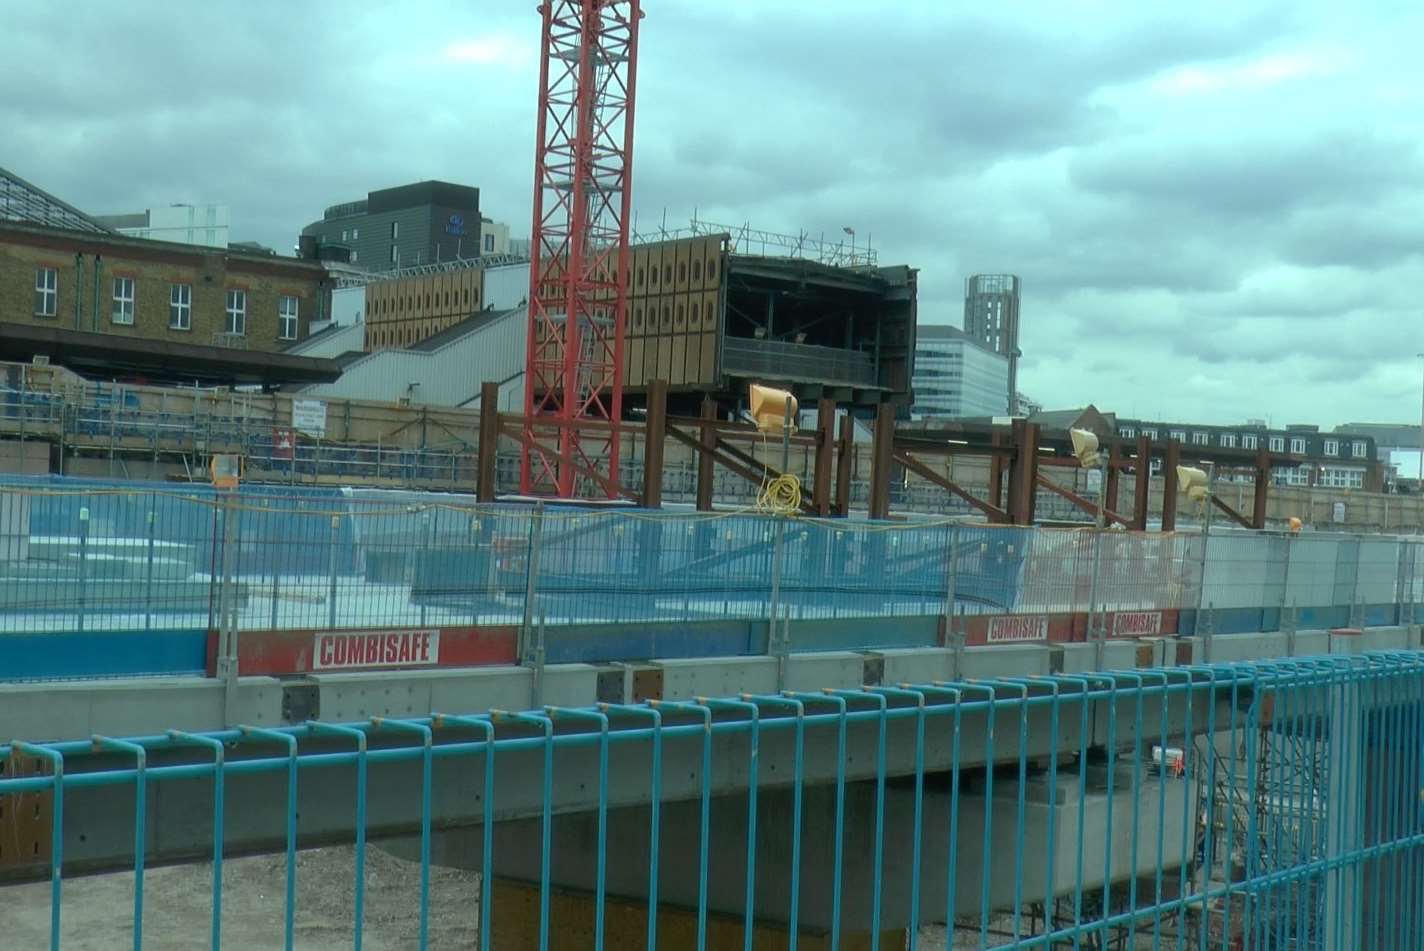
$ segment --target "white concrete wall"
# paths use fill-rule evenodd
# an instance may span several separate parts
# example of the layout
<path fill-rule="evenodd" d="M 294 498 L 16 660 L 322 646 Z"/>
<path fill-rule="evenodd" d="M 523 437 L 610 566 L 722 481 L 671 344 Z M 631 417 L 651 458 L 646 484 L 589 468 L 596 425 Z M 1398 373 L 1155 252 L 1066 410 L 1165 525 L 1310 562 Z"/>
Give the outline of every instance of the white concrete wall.
<path fill-rule="evenodd" d="M 530 263 L 523 263 L 485 269 L 483 273 L 483 300 L 486 306 L 498 311 L 523 306 L 527 300 L 530 286 Z"/>
<path fill-rule="evenodd" d="M 348 365 L 341 378 L 333 383 L 308 386 L 301 393 L 312 398 L 365 400 L 397 402 L 408 397 L 412 405 L 461 406 L 477 402 L 481 384 L 487 380 L 501 382 L 501 409 L 513 409 L 516 403 L 506 403 L 522 393 L 527 321 L 525 310 L 515 310 L 431 352 L 389 349 L 370 354 Z"/>

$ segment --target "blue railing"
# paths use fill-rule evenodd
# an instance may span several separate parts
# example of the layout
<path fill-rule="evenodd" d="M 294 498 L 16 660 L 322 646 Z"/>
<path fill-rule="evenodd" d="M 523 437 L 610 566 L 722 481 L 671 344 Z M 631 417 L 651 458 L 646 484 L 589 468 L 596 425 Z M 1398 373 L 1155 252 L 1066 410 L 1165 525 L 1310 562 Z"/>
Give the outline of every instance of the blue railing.
<path fill-rule="evenodd" d="M 1424 943 L 1424 654 L 1396 653 L 712 700 L 295 726 L 2 746 L 0 883 L 25 883 L 6 896 L 5 946 L 61 948 L 61 937 L 143 948 L 154 930 L 144 916 L 149 868 L 178 861 L 211 865 L 211 895 L 186 913 L 165 915 L 163 940 L 216 949 L 225 936 L 253 946 L 294 948 L 303 892 L 298 850 L 350 842 L 350 900 L 319 906 L 324 934 L 342 923 L 354 948 L 376 927 L 363 916 L 375 885 L 364 868 L 370 841 L 387 840 L 411 860 L 411 900 L 397 916 L 413 947 L 432 947 L 432 854 L 467 870 L 459 940 L 483 948 L 547 948 L 580 933 L 589 947 L 715 947 L 803 941 L 831 947 L 1414 949 Z M 67 909 L 116 894 L 103 879 L 70 880 L 70 874 L 128 871 L 131 913 L 106 908 L 74 925 Z M 273 874 L 231 876 L 228 852 L 279 855 Z M 257 900 L 267 912 L 235 936 L 224 910 Z M 228 788 L 241 786 L 242 811 L 226 808 Z"/>

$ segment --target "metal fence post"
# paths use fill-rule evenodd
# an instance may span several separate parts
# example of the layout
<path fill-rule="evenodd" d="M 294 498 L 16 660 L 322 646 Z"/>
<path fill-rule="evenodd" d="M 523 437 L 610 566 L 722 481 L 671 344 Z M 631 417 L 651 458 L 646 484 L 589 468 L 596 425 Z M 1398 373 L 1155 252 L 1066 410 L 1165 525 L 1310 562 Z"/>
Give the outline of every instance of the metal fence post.
<path fill-rule="evenodd" d="M 537 593 L 537 580 L 542 544 L 544 504 L 541 500 L 535 503 L 529 531 L 528 553 L 526 559 L 526 583 L 524 599 L 524 608 L 519 637 L 519 656 L 527 661 L 531 659 L 533 632 L 533 622 Z"/>
<path fill-rule="evenodd" d="M 88 507 L 81 507 L 79 511 L 79 556 L 78 575 L 79 581 L 76 601 L 77 623 L 78 632 L 84 632 L 87 602 L 87 551 L 90 513 Z"/>
<path fill-rule="evenodd" d="M 783 567 L 784 551 L 785 518 L 780 515 L 772 516 L 775 525 L 774 529 L 768 616 L 769 625 L 767 647 L 768 654 L 779 656 L 781 649 L 778 627 L 781 613 L 781 579 Z"/>
<path fill-rule="evenodd" d="M 333 515 L 330 522 L 329 545 L 328 613 L 328 629 L 335 629 L 337 620 L 337 545 L 340 520 L 340 515 Z"/>
<path fill-rule="evenodd" d="M 433 540 L 430 513 L 427 509 L 421 512 L 421 533 L 423 540 L 423 547 L 422 552 L 428 554 L 433 550 Z M 424 596 L 419 605 L 419 622 L 422 627 L 427 624 L 427 611 L 426 598 Z"/>
<path fill-rule="evenodd" d="M 1097 617 L 1098 589 L 1104 534 L 1101 529 L 1095 528 L 1091 536 L 1093 544 L 1093 559 L 1089 593 L 1088 614 L 1088 635 L 1095 645 L 1096 670 L 1104 669 L 1105 661 L 1106 627 L 1102 619 Z"/>
<path fill-rule="evenodd" d="M 152 630 L 153 612 L 154 557 L 155 549 L 155 531 L 156 513 L 151 508 L 146 515 L 146 527 L 147 531 L 146 548 L 145 608 L 145 631 Z"/>

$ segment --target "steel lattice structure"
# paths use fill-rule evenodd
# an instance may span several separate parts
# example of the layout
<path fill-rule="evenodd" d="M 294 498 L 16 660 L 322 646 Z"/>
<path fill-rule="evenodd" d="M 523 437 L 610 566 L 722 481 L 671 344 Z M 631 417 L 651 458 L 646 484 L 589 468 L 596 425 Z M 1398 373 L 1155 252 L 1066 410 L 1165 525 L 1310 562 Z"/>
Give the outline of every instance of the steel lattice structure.
<path fill-rule="evenodd" d="M 542 6 L 543 26 L 532 240 L 533 253 L 527 346 L 524 444 L 520 491 L 571 497 L 590 494 L 617 495 L 628 260 L 628 240 L 637 46 L 640 0 L 547 0 Z"/>

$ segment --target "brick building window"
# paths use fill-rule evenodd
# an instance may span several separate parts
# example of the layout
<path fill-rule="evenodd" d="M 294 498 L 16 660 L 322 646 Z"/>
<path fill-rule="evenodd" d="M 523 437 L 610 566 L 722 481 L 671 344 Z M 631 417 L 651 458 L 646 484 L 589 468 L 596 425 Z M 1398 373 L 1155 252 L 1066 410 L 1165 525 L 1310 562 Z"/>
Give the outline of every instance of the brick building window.
<path fill-rule="evenodd" d="M 1304 438 L 1292 438 L 1290 442 L 1290 451 L 1292 454 L 1303 455 L 1306 450 L 1306 444 Z"/>
<path fill-rule="evenodd" d="M 1220 437 L 1220 443 L 1223 448 L 1236 448 L 1237 439 L 1235 434 L 1227 433 L 1223 433 Z"/>
<path fill-rule="evenodd" d="M 34 308 L 34 315 L 52 317 L 57 315 L 57 270 L 53 268 L 41 267 L 36 270 Z"/>
<path fill-rule="evenodd" d="M 172 284 L 170 288 L 170 318 L 169 325 L 170 329 L 186 331 L 191 329 L 191 284 Z"/>
<path fill-rule="evenodd" d="M 242 290 L 228 290 L 226 295 L 225 318 L 225 333 L 239 335 L 245 335 L 246 325 L 246 293 Z"/>
<path fill-rule="evenodd" d="M 1338 440 L 1325 440 L 1324 445 L 1324 454 L 1330 456 L 1337 456 L 1339 453 L 1339 445 Z"/>
<path fill-rule="evenodd" d="M 296 340 L 298 333 L 299 302 L 297 297 L 284 295 L 279 298 L 279 339 L 288 340 Z"/>
<path fill-rule="evenodd" d="M 1254 450 L 1258 448 L 1258 437 L 1254 434 L 1244 434 L 1242 437 L 1242 448 L 1250 450 Z"/>
<path fill-rule="evenodd" d="M 1352 444 L 1352 455 L 1356 458 L 1364 458 L 1367 454 L 1367 444 L 1363 441 L 1354 441 Z"/>
<path fill-rule="evenodd" d="M 1276 436 L 1271 436 L 1269 439 L 1269 450 L 1272 452 L 1284 452 L 1285 446 L 1284 437 Z"/>
<path fill-rule="evenodd" d="M 135 298 L 134 279 L 126 277 L 115 277 L 113 281 L 112 304 L 111 320 L 114 324 L 127 325 L 134 325 Z"/>
<path fill-rule="evenodd" d="M 1194 432 L 1192 435 L 1192 443 L 1195 445 L 1209 445 L 1209 434 L 1204 432 Z"/>

